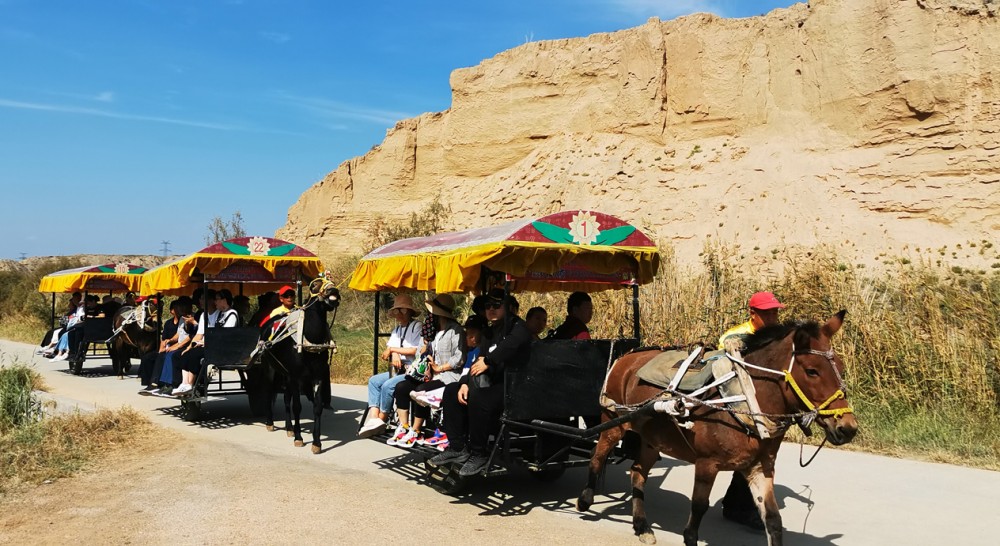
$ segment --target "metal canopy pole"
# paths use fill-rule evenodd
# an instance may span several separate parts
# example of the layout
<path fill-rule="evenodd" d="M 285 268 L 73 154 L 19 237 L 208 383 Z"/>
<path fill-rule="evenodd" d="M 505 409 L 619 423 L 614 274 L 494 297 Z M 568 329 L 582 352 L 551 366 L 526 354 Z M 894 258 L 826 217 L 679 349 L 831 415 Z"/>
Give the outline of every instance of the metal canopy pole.
<path fill-rule="evenodd" d="M 56 320 L 56 294 L 57 293 L 53 292 L 51 302 L 51 321 L 50 327 L 55 328 Z"/>
<path fill-rule="evenodd" d="M 639 296 L 639 288 L 638 284 L 632 284 L 632 301 L 634 325 L 633 326 L 633 333 L 634 337 L 641 346 L 640 331 L 640 320 L 639 313 L 640 315 Z"/>
<path fill-rule="evenodd" d="M 374 325 L 373 348 L 373 376 L 378 374 L 379 348 L 380 325 L 379 324 L 379 314 L 380 292 L 376 290 L 374 300 Z"/>

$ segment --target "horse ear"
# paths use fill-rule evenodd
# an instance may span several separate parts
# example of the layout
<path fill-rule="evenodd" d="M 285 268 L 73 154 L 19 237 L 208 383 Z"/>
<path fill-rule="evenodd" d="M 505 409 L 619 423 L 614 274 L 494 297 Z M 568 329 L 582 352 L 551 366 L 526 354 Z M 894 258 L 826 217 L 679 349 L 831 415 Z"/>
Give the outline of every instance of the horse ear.
<path fill-rule="evenodd" d="M 827 338 L 831 338 L 838 332 L 842 325 L 848 310 L 842 310 L 828 319 L 828 321 L 823 325 L 821 330 L 823 335 Z"/>

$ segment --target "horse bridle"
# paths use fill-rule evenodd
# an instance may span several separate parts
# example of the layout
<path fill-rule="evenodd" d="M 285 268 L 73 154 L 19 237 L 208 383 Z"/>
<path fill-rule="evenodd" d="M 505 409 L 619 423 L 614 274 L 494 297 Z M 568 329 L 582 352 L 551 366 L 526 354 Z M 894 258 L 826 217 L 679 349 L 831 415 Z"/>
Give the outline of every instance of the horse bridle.
<path fill-rule="evenodd" d="M 841 375 L 837 369 L 834 359 L 836 355 L 833 350 L 821 351 L 811 349 L 803 351 L 796 351 L 793 340 L 790 363 L 786 370 L 778 371 L 748 363 L 740 359 L 733 359 L 741 364 L 756 370 L 783 376 L 786 382 L 808 410 L 799 420 L 803 427 L 808 427 L 816 416 L 831 416 L 839 418 L 848 413 L 855 413 L 849 405 L 844 408 L 832 409 L 828 408 L 832 403 L 846 397 L 846 386 Z M 811 354 L 824 357 L 830 364 L 833 371 L 839 382 L 839 388 L 828 398 L 818 405 L 814 404 L 802 390 L 792 374 L 797 355 Z"/>
<path fill-rule="evenodd" d="M 846 397 L 846 386 L 841 375 L 837 369 L 835 361 L 835 352 L 831 349 L 827 351 L 820 351 L 812 349 L 804 351 L 796 351 L 794 341 L 792 347 L 792 354 L 788 369 L 783 371 L 785 379 L 800 400 L 810 411 L 820 416 L 831 416 L 839 418 L 848 413 L 853 413 L 853 409 L 849 405 L 844 408 L 828 409 L 832 403 Z M 804 354 L 815 355 L 824 357 L 830 365 L 840 386 L 832 395 L 819 405 L 815 405 L 804 393 L 792 375 L 792 372 L 797 356 Z"/>

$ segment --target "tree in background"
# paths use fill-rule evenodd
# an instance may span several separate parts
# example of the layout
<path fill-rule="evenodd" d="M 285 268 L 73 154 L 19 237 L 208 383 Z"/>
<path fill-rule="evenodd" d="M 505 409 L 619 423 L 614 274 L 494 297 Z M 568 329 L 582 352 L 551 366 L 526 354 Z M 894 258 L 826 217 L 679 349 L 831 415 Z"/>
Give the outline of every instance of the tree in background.
<path fill-rule="evenodd" d="M 224 221 L 220 216 L 215 216 L 211 221 L 207 227 L 208 233 L 205 237 L 206 247 L 217 243 L 235 238 L 244 237 L 247 235 L 244 225 L 241 212 L 238 210 L 233 213 L 231 218 L 228 222 Z"/>
<path fill-rule="evenodd" d="M 451 207 L 442 203 L 440 194 L 438 195 L 420 211 L 411 213 L 408 219 L 403 218 L 392 220 L 388 219 L 384 216 L 377 216 L 368 226 L 363 250 L 366 253 L 385 244 L 405 238 L 429 236 L 444 231 L 450 227 L 447 222 L 452 213 Z"/>

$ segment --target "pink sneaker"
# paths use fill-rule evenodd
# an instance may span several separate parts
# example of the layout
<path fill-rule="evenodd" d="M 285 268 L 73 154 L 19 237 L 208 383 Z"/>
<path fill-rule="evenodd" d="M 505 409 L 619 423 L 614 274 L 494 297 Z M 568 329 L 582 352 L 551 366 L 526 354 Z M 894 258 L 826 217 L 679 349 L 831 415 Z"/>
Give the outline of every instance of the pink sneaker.
<path fill-rule="evenodd" d="M 424 441 L 424 445 L 435 447 L 443 443 L 448 443 L 447 435 L 438 429 L 437 429 L 432 437 L 428 438 Z"/>

